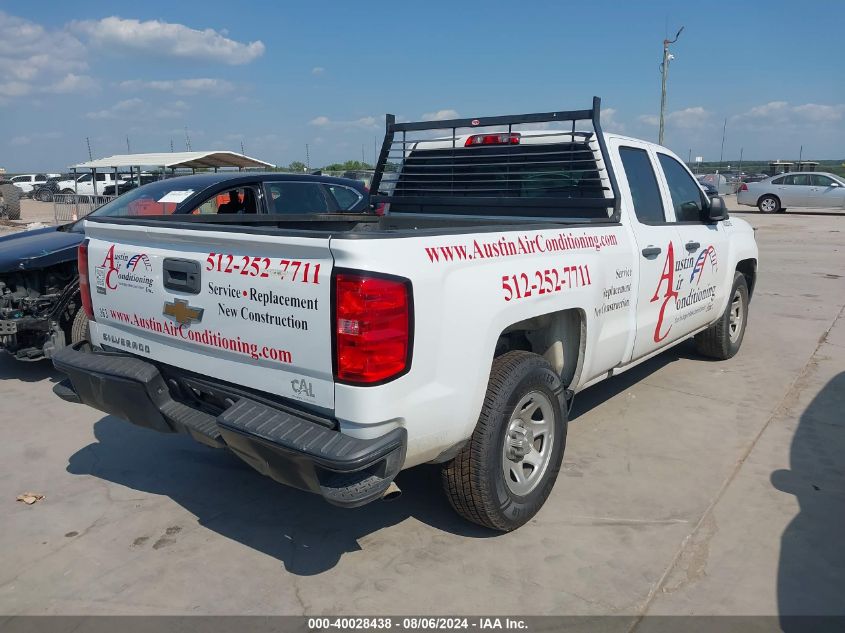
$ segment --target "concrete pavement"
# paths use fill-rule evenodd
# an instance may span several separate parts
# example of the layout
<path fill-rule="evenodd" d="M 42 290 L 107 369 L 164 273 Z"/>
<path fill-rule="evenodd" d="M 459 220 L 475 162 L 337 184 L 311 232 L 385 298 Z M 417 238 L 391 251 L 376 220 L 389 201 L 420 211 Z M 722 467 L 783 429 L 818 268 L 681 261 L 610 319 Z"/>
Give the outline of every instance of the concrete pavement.
<path fill-rule="evenodd" d="M 760 275 L 742 351 L 729 362 L 710 362 L 683 345 L 579 395 L 573 414 L 563 472 L 544 510 L 528 525 L 512 534 L 494 535 L 454 517 L 440 490 L 437 468 L 424 466 L 399 475 L 404 495 L 397 501 L 344 511 L 263 478 L 226 452 L 210 450 L 183 437 L 160 435 L 58 400 L 50 391 L 57 375 L 48 364 L 22 364 L 0 357 L 0 391 L 5 397 L 0 419 L 7 439 L 0 448 L 0 614 L 129 614 L 413 614 L 714 614 L 845 613 L 845 563 L 840 539 L 845 511 L 843 393 L 845 386 L 845 230 L 840 216 L 735 214 L 757 226 L 761 253 Z M 23 491 L 43 492 L 45 499 L 30 507 L 13 501 Z"/>

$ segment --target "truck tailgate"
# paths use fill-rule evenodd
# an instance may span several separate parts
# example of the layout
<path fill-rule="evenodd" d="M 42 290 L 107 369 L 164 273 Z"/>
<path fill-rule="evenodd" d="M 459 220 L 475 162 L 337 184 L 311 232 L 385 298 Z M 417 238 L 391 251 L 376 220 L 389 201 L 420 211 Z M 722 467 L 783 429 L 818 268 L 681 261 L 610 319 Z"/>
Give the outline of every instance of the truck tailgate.
<path fill-rule="evenodd" d="M 331 409 L 334 403 L 330 318 L 331 312 L 330 274 L 333 264 L 328 237 L 314 238 L 196 229 L 107 224 L 88 221 L 88 275 L 95 318 L 91 328 L 91 342 L 142 356 L 193 372 Z"/>

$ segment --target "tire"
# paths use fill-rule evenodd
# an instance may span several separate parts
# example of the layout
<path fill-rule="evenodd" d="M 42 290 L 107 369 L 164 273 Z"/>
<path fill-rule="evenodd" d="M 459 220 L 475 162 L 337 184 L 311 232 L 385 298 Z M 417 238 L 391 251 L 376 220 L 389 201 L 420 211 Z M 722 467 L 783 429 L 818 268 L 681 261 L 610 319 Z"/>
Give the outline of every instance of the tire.
<path fill-rule="evenodd" d="M 51 202 L 53 197 L 52 191 L 46 188 L 43 188 L 36 191 L 33 195 L 35 199 L 41 202 Z"/>
<path fill-rule="evenodd" d="M 732 358 L 739 350 L 743 340 L 748 318 L 749 297 L 746 279 L 742 273 L 736 272 L 734 278 L 729 301 L 725 311 L 718 321 L 706 330 L 696 335 L 694 339 L 697 351 L 702 355 L 720 360 L 726 360 Z"/>
<path fill-rule="evenodd" d="M 16 220 L 20 219 L 20 200 L 21 194 L 19 189 L 13 185 L 0 185 L 0 195 L 3 199 L 3 206 L 4 212 L 9 220 Z"/>
<path fill-rule="evenodd" d="M 759 210 L 763 213 L 775 213 L 779 211 L 781 207 L 780 201 L 776 196 L 768 194 L 760 197 L 757 205 Z"/>
<path fill-rule="evenodd" d="M 71 344 L 74 344 L 78 342 L 90 340 L 89 320 L 84 310 L 80 306 L 74 318 L 71 330 Z"/>
<path fill-rule="evenodd" d="M 64 188 L 66 189 L 62 189 L 60 193 L 63 194 L 74 194 L 74 190 L 69 188 Z"/>
<path fill-rule="evenodd" d="M 442 482 L 451 506 L 465 519 L 491 529 L 506 532 L 520 527 L 536 515 L 550 494 L 559 473 L 565 446 L 567 426 L 567 410 L 562 404 L 563 388 L 559 377 L 548 362 L 539 355 L 523 351 L 512 351 L 494 359 L 482 410 L 472 436 L 461 452 L 442 468 Z M 518 409 L 531 418 L 528 424 L 519 418 Z M 522 482 L 518 481 L 517 473 L 522 473 Z"/>

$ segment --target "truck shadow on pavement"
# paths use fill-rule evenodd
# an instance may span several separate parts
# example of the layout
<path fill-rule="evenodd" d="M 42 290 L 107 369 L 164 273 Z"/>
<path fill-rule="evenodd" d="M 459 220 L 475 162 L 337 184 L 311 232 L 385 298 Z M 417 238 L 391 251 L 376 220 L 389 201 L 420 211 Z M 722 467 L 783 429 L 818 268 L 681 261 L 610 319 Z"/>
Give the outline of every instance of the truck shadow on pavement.
<path fill-rule="evenodd" d="M 438 467 L 425 465 L 401 472 L 396 481 L 404 493 L 398 500 L 372 503 L 362 508 L 344 509 L 329 505 L 316 495 L 289 488 L 261 475 L 226 450 L 208 448 L 185 436 L 161 433 L 137 427 L 108 415 L 94 424 L 96 441 L 70 456 L 67 471 L 72 474 L 89 475 L 143 492 L 170 497 L 198 519 L 199 524 L 224 536 L 281 561 L 290 573 L 307 576 L 322 573 L 334 567 L 345 553 L 362 550 L 359 540 L 376 531 L 412 518 L 447 532 L 473 538 L 486 538 L 498 534 L 466 522 L 454 513 L 441 490 Z"/>
<path fill-rule="evenodd" d="M 59 382 L 64 377 L 59 371 L 55 369 L 51 361 L 47 359 L 32 361 L 18 361 L 7 353 L 3 352 L 0 355 L 0 380 L 15 379 L 25 382 L 39 382 L 45 380 L 49 380 L 54 383 Z"/>
<path fill-rule="evenodd" d="M 628 370 L 621 374 L 602 381 L 578 393 L 569 416 L 570 422 L 575 422 L 581 416 L 600 404 L 627 390 L 664 367 L 683 358 L 693 359 L 697 361 L 710 362 L 714 360 L 703 356 L 696 352 L 693 341 L 689 340 L 681 343 Z"/>
<path fill-rule="evenodd" d="M 801 509 L 782 534 L 777 587 L 779 612 L 783 631 L 806 630 L 807 623 L 790 617 L 796 615 L 845 616 L 845 492 L 845 393 L 845 371 L 833 378 L 816 396 L 801 416 L 790 446 L 790 470 L 776 470 L 771 475 L 771 482 L 776 489 L 796 497 Z M 844 620 L 840 618 L 837 622 L 840 628 Z"/>

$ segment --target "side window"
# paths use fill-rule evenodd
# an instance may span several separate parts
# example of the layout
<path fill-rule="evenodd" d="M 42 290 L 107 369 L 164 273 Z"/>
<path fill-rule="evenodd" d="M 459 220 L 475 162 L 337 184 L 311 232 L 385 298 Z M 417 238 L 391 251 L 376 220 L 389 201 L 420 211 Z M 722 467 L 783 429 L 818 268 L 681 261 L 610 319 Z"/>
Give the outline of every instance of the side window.
<path fill-rule="evenodd" d="M 362 197 L 357 191 L 346 186 L 334 185 L 326 186 L 337 203 L 339 209 L 344 210 L 349 210 L 357 204 Z"/>
<path fill-rule="evenodd" d="M 318 183 L 302 182 L 270 182 L 266 186 L 268 196 L 267 200 L 270 213 L 281 214 L 293 214 L 326 213 L 330 211 L 328 202 L 324 195 L 322 186 Z"/>
<path fill-rule="evenodd" d="M 648 153 L 642 149 L 627 147 L 620 147 L 620 156 L 631 193 L 635 211 L 638 221 L 645 223 L 660 223 L 665 221 L 665 215 L 662 200 L 654 171 Z"/>
<path fill-rule="evenodd" d="M 705 205 L 702 191 L 695 181 L 681 164 L 666 154 L 658 153 L 659 160 L 668 184 L 677 222 L 698 222 L 702 220 L 702 216 Z"/>
<path fill-rule="evenodd" d="M 806 186 L 810 185 L 810 178 L 809 174 L 797 174 L 793 176 L 793 180 L 794 178 L 793 184 L 800 186 Z"/>
<path fill-rule="evenodd" d="M 781 177 L 772 180 L 772 184 L 781 185 L 786 184 L 785 179 L 786 181 L 786 177 Z"/>
<path fill-rule="evenodd" d="M 40 182 L 46 181 L 47 177 L 43 174 L 37 174 L 34 179 L 35 181 Z"/>
<path fill-rule="evenodd" d="M 796 184 L 794 175 L 787 175 L 789 176 L 784 176 L 781 180 L 783 181 L 782 182 L 778 184 L 788 185 L 794 185 Z"/>
<path fill-rule="evenodd" d="M 250 187 L 240 187 L 221 192 L 211 197 L 190 212 L 192 215 L 203 214 L 253 214 L 257 213 L 257 204 L 255 190 Z"/>
<path fill-rule="evenodd" d="M 815 174 L 810 176 L 812 185 L 820 187 L 830 187 L 834 181 L 830 178 L 826 176 Z"/>

